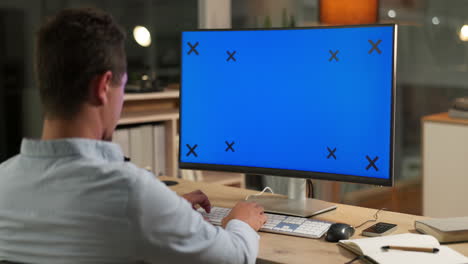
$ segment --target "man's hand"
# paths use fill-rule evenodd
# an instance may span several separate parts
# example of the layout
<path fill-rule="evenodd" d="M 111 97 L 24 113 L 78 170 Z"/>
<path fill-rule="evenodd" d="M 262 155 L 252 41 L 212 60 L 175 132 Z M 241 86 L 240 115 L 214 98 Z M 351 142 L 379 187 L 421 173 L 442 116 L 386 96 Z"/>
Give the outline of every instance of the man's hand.
<path fill-rule="evenodd" d="M 256 203 L 250 202 L 240 202 L 236 204 L 236 205 L 226 217 L 222 219 L 222 227 L 225 228 L 228 222 L 233 219 L 237 219 L 245 222 L 251 226 L 257 232 L 263 225 L 266 222 L 267 218 L 264 212 L 264 208 Z"/>
<path fill-rule="evenodd" d="M 200 190 L 198 190 L 182 195 L 182 197 L 186 199 L 188 202 L 192 204 L 193 209 L 196 209 L 196 206 L 199 205 L 208 213 L 210 213 L 211 209 L 211 204 L 207 196 Z"/>

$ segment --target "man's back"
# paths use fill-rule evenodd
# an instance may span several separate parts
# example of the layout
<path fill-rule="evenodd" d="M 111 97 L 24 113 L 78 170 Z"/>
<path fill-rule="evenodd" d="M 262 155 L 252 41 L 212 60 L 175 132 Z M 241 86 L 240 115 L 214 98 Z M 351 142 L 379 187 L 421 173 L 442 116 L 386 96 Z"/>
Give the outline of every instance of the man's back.
<path fill-rule="evenodd" d="M 80 139 L 42 140 L 23 140 L 21 154 L 0 165 L 0 260 L 7 260 L 25 263 L 132 263 L 138 260 L 144 260 L 167 263 L 183 262 L 200 263 L 245 263 L 254 261 L 258 251 L 258 234 L 243 221 L 232 219 L 224 229 L 210 225 L 196 212 L 186 200 L 177 195 L 166 187 L 150 173 L 124 161 L 122 152 L 117 145 L 103 141 Z"/>
<path fill-rule="evenodd" d="M 123 161 L 109 162 L 99 158 L 103 154 L 94 152 L 93 148 L 87 149 L 87 145 L 73 145 L 66 142 L 51 144 L 30 141 L 22 146 L 22 153 L 6 162 L 0 166 L 0 256 L 22 256 L 27 263 L 51 257 L 62 262 L 66 259 L 86 259 L 92 262 L 100 262 L 105 259 L 115 263 L 121 262 L 128 263 L 134 253 L 135 249 L 128 246 L 136 243 L 132 240 L 136 231 L 130 221 L 128 204 L 130 183 L 128 178 L 122 173 Z M 102 255 L 104 259 L 94 259 Z M 44 256 L 45 251 L 48 256 Z"/>
<path fill-rule="evenodd" d="M 111 15 L 96 9 L 88 8 L 63 10 L 48 20 L 41 26 L 37 35 L 35 68 L 44 116 L 41 140 L 23 140 L 20 155 L 0 165 L 0 260 L 24 263 L 130 263 L 140 260 L 161 263 L 254 263 L 258 252 L 259 235 L 255 232 L 267 221 L 263 208 L 257 204 L 242 202 L 237 204 L 228 216 L 224 218 L 222 227 L 215 227 L 204 220 L 202 216 L 192 208 L 199 205 L 209 212 L 210 206 L 209 198 L 199 190 L 180 196 L 168 188 L 149 172 L 124 161 L 121 148 L 110 142 L 121 114 L 124 98 L 124 89 L 127 82 L 127 66 L 125 48 L 125 30 L 118 25 Z"/>

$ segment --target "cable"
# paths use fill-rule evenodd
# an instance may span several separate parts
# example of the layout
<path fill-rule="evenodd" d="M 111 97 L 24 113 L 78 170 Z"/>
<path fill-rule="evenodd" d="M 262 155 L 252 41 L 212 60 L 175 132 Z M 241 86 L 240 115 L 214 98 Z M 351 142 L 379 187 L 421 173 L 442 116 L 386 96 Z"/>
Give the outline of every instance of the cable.
<path fill-rule="evenodd" d="M 306 197 L 309 198 L 314 198 L 314 191 L 313 184 L 312 180 L 308 179 L 306 179 Z"/>
<path fill-rule="evenodd" d="M 254 194 L 246 196 L 245 200 L 247 200 L 252 196 L 259 196 L 263 194 L 264 192 L 268 190 L 270 193 L 274 194 L 273 190 L 269 187 L 268 186 L 264 188 L 260 193 L 256 194 Z"/>
<path fill-rule="evenodd" d="M 374 215 L 374 219 L 371 219 L 364 222 L 359 225 L 354 227 L 354 228 L 358 228 L 370 222 L 376 222 L 378 219 L 378 215 L 380 211 L 385 210 L 389 210 L 386 208 L 380 208 L 382 209 L 378 209 Z"/>

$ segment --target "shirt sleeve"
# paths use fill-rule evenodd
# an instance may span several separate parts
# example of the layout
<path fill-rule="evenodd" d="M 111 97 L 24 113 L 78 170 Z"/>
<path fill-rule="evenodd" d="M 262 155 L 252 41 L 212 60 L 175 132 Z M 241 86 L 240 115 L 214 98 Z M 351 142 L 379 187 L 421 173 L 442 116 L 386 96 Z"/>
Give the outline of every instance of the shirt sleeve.
<path fill-rule="evenodd" d="M 208 223 L 199 213 L 195 211 L 187 201 L 168 188 L 151 174 L 146 171 L 135 178 L 130 199 L 131 217 L 138 227 L 141 242 L 138 250 L 142 260 L 161 263 L 254 263 L 258 254 L 259 235 L 245 222 L 238 220 L 232 220 L 227 224 L 226 229 Z"/>

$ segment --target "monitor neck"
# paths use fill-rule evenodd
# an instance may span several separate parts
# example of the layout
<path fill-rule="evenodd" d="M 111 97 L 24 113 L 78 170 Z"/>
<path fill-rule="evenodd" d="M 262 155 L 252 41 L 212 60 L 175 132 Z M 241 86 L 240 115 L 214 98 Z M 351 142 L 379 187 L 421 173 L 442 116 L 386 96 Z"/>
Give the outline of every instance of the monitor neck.
<path fill-rule="evenodd" d="M 305 200 L 306 198 L 306 181 L 305 179 L 295 178 L 289 178 L 288 181 L 288 197 L 289 199 L 300 200 Z"/>

